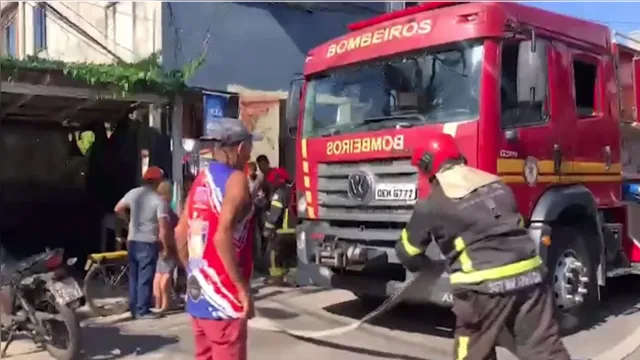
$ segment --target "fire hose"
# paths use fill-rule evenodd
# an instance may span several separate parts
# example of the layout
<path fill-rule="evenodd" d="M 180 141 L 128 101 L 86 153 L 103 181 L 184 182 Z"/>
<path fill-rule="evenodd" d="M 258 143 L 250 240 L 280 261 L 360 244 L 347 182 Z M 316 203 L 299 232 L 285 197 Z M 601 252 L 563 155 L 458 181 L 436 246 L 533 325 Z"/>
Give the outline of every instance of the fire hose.
<path fill-rule="evenodd" d="M 359 320 L 347 325 L 331 329 L 312 331 L 314 330 L 299 330 L 289 329 L 266 317 L 261 317 L 258 312 L 257 316 L 249 321 L 249 327 L 256 329 L 282 333 L 295 337 L 307 338 L 314 339 L 343 334 L 360 328 L 361 326 L 395 307 L 402 299 L 404 294 L 406 294 L 408 289 L 420 279 L 423 279 L 425 275 L 431 275 L 432 277 L 428 279 L 429 283 L 436 282 L 440 275 L 440 272 L 427 271 L 423 271 L 416 274 L 411 274 L 408 280 L 402 284 L 400 288 L 389 297 L 378 307 Z"/>

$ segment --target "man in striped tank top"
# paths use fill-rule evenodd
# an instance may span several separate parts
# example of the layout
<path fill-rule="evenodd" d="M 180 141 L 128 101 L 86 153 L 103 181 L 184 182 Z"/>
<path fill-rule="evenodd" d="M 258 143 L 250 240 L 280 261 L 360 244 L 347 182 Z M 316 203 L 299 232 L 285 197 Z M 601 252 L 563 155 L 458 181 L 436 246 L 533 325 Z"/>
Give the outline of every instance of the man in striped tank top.
<path fill-rule="evenodd" d="M 207 167 L 201 170 L 190 189 L 176 233 L 180 259 L 187 270 L 187 311 L 192 317 L 196 349 L 195 359 L 202 360 L 221 360 L 245 360 L 247 356 L 247 320 L 253 316 L 253 306 L 249 284 L 253 266 L 253 206 L 249 192 L 248 180 L 243 170 L 250 156 L 253 141 L 261 138 L 249 132 L 240 119 L 222 118 L 215 125 L 215 129 L 209 128 L 210 136 L 201 139 L 204 145 L 211 149 L 214 158 Z"/>

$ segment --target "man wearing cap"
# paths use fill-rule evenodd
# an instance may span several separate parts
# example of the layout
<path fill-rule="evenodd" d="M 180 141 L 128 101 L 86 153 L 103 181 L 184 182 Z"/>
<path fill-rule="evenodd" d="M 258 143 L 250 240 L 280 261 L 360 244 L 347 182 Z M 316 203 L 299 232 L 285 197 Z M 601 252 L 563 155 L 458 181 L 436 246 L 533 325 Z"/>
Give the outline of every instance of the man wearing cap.
<path fill-rule="evenodd" d="M 250 156 L 253 141 L 261 138 L 250 132 L 239 119 L 219 118 L 208 130 L 207 136 L 200 139 L 204 147 L 212 152 L 212 160 L 197 176 L 187 196 L 185 207 L 176 231 L 179 258 L 187 270 L 187 299 L 186 310 L 191 315 L 195 341 L 196 359 L 247 360 L 247 320 L 253 316 L 253 305 L 249 283 L 253 268 L 253 205 L 250 197 L 248 180 L 243 170 Z"/>
<path fill-rule="evenodd" d="M 160 168 L 153 166 L 147 169 L 143 176 L 143 185 L 129 191 L 116 205 L 114 211 L 120 218 L 126 218 L 129 212 L 129 226 L 127 238 L 128 253 L 130 265 L 130 278 L 129 282 L 130 292 L 129 298 L 131 315 L 135 318 L 154 318 L 151 310 L 153 291 L 153 282 L 159 254 L 163 257 L 167 257 L 170 248 L 165 245 L 170 238 L 172 229 L 169 222 L 167 204 L 156 192 L 156 188 L 164 180 L 164 173 Z"/>

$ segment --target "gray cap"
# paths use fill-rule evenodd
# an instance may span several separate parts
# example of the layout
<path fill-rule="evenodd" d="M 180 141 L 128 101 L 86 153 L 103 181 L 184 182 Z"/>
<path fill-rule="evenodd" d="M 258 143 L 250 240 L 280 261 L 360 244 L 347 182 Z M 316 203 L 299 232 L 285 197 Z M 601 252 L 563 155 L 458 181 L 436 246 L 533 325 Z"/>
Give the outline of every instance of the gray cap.
<path fill-rule="evenodd" d="M 206 134 L 199 138 L 202 141 L 210 141 L 217 142 L 224 146 L 239 144 L 247 140 L 259 141 L 263 139 L 262 135 L 255 133 L 251 133 L 240 119 L 235 118 L 221 117 L 214 120 L 206 125 Z"/>

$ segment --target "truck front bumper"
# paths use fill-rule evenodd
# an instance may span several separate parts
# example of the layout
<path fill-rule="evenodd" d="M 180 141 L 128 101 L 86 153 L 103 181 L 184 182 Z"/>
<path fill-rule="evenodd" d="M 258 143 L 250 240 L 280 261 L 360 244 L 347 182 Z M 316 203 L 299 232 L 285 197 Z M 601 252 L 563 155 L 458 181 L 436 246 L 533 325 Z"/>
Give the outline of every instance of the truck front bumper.
<path fill-rule="evenodd" d="M 347 290 L 358 296 L 382 297 L 388 297 L 396 293 L 412 275 L 406 271 L 405 281 L 393 280 L 360 275 L 356 273 L 344 274 L 339 271 L 334 271 L 329 267 L 316 263 L 313 255 L 319 247 L 327 231 L 328 224 L 321 221 L 304 222 L 297 227 L 296 238 L 297 242 L 298 264 L 296 274 L 296 282 L 302 286 L 312 285 L 327 288 L 335 288 Z M 410 303 L 430 303 L 447 307 L 451 307 L 453 300 L 448 275 L 446 273 L 434 283 L 425 277 L 418 278 L 403 294 L 404 301 Z M 388 256 L 390 263 L 397 263 L 395 256 Z"/>
<path fill-rule="evenodd" d="M 402 286 L 405 282 L 397 281 L 388 281 L 352 275 L 348 276 L 342 275 L 335 273 L 329 268 L 312 263 L 298 264 L 297 277 L 297 283 L 300 285 L 313 285 L 328 288 L 335 288 L 347 290 L 359 296 L 367 296 L 384 298 L 395 294 Z M 444 275 L 435 284 L 419 279 L 407 289 L 403 297 L 404 301 L 410 303 L 430 303 L 446 307 L 451 307 L 453 300 L 448 275 Z M 407 274 L 408 279 L 411 274 Z"/>

